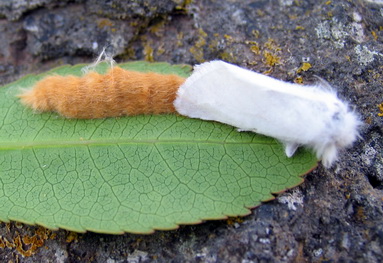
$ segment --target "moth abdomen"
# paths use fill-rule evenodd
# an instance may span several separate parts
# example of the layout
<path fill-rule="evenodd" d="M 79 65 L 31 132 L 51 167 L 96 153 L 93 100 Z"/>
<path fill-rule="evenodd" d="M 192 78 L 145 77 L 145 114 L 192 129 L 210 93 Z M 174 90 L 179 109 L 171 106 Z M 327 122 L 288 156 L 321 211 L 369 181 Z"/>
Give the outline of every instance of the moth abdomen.
<path fill-rule="evenodd" d="M 68 118 L 91 119 L 122 116 L 129 115 L 171 113 L 176 112 L 173 104 L 178 88 L 186 80 L 176 75 L 165 75 L 151 72 L 145 73 L 125 70 L 118 67 L 113 67 L 104 75 L 94 72 L 90 72 L 81 77 L 71 76 L 50 76 L 38 82 L 32 89 L 27 91 L 20 95 L 22 103 L 37 111 L 43 112 L 48 111 L 54 111 Z"/>

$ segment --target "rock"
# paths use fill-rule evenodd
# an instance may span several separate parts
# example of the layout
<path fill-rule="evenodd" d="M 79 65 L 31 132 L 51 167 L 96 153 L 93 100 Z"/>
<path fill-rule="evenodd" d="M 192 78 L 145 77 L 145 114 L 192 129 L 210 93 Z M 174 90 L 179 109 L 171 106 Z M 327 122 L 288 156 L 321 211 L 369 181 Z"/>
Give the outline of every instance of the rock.
<path fill-rule="evenodd" d="M 383 117 L 379 116 L 378 104 L 383 103 L 381 82 L 383 53 L 382 8 L 381 1 L 294 1 L 288 0 L 254 1 L 250 0 L 236 1 L 129 1 L 125 6 L 119 1 L 51 1 L 2 1 L 0 7 L 1 21 L 0 79 L 3 84 L 28 73 L 39 72 L 64 63 L 92 62 L 103 47 L 109 43 L 117 61 L 136 60 L 161 61 L 192 64 L 214 59 L 222 59 L 288 81 L 313 83 L 316 75 L 327 80 L 342 98 L 354 105 L 363 122 L 360 132 L 362 138 L 351 148 L 342 153 L 339 161 L 332 169 L 326 170 L 321 166 L 305 176 L 305 182 L 299 187 L 284 194 L 277 200 L 268 202 L 253 210 L 252 214 L 232 224 L 228 221 L 214 221 L 192 226 L 181 226 L 178 230 L 157 232 L 152 235 L 140 235 L 128 234 L 116 236 L 91 233 L 75 234 L 62 230 L 47 232 L 35 226 L 2 223 L 0 229 L 0 245 L 5 247 L 0 255 L 0 261 L 36 262 L 50 260 L 61 260 L 65 262 L 125 262 L 135 260 L 142 262 L 307 262 L 319 261 L 340 262 L 382 262 L 383 233 L 382 184 Z M 44 247 L 36 248 L 30 256 L 23 257 L 14 240 L 27 235 L 40 237 Z M 24 244 L 24 250 L 31 247 Z"/>
<path fill-rule="evenodd" d="M 63 1 L 57 0 L 3 0 L 0 4 L 0 15 L 5 17 L 9 20 L 14 21 L 19 19 L 24 13 L 38 8 L 43 6 L 46 7 L 53 8 L 57 6 L 64 6 L 70 2 L 82 2 L 82 0 L 61 0 Z"/>

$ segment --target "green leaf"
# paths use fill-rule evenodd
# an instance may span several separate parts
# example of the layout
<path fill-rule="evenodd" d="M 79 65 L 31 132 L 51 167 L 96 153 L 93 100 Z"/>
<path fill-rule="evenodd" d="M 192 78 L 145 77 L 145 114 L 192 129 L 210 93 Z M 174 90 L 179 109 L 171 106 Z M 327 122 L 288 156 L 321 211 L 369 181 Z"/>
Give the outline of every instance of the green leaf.
<path fill-rule="evenodd" d="M 180 224 L 195 224 L 207 219 L 222 219 L 228 216 L 248 215 L 252 207 L 258 206 L 263 201 L 273 199 L 272 193 L 277 193 L 302 183 L 301 176 L 314 168 L 318 162 L 312 153 L 301 150 L 292 158 L 286 157 L 280 144 L 273 139 L 252 133 L 238 132 L 232 127 L 218 123 L 186 118 L 174 115 L 141 116 L 95 120 L 85 120 L 65 119 L 53 113 L 35 114 L 29 109 L 21 105 L 16 97 L 21 88 L 28 88 L 47 74 L 80 75 L 83 65 L 61 67 L 39 75 L 29 75 L 0 89 L 0 221 L 14 220 L 30 224 L 37 224 L 53 229 L 62 228 L 79 232 L 90 231 L 115 234 L 124 232 L 149 233 L 156 229 L 175 229 Z M 124 68 L 145 71 L 155 71 L 165 73 L 174 73 L 187 77 L 192 69 L 188 66 L 172 66 L 166 63 L 133 62 L 119 65 Z M 107 65 L 102 63 L 96 70 L 105 72 Z"/>

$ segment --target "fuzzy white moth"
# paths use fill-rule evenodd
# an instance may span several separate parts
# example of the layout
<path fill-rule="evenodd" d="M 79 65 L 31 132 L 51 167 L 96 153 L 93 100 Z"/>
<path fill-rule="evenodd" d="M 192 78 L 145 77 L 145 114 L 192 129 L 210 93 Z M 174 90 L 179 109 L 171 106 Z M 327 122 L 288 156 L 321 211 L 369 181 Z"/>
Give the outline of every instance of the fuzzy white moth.
<path fill-rule="evenodd" d="M 358 127 L 361 123 L 355 113 L 348 108 L 347 104 L 343 102 L 337 97 L 335 92 L 324 85 L 305 86 L 281 81 L 222 61 L 212 61 L 196 66 L 193 73 L 179 89 L 173 105 L 180 114 L 193 118 L 216 121 L 237 127 L 241 131 L 251 131 L 276 138 L 284 144 L 286 156 L 291 157 L 299 146 L 305 146 L 313 149 L 326 167 L 330 167 L 337 158 L 338 150 L 351 145 L 358 138 Z"/>

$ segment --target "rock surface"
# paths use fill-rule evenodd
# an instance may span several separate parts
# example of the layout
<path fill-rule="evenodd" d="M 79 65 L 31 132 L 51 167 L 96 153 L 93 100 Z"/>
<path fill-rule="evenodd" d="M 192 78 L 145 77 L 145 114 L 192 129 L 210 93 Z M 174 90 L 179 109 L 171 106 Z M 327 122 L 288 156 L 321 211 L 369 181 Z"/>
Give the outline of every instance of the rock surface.
<path fill-rule="evenodd" d="M 379 116 L 378 104 L 383 103 L 382 89 L 383 63 L 383 6 L 382 1 L 337 1 L 247 0 L 229 1 L 197 0 L 193 1 L 157 0 L 127 1 L 105 1 L 83 0 L 74 1 L 36 0 L 31 1 L 7 0 L 0 3 L 0 46 L 0 85 L 5 84 L 28 73 L 37 73 L 65 63 L 92 62 L 105 45 L 113 52 L 117 61 L 142 60 L 192 64 L 215 59 L 222 59 L 284 80 L 308 83 L 317 75 L 329 81 L 343 98 L 355 105 L 364 123 L 361 132 L 362 139 L 344 153 L 334 168 L 326 170 L 321 166 L 306 176 L 304 183 L 254 210 L 252 214 L 242 219 L 209 222 L 193 226 L 182 226 L 177 230 L 146 235 L 128 234 L 117 236 L 90 233 L 77 234 L 62 230 L 52 232 L 42 228 L 14 223 L 0 225 L 0 254 L 0 262 L 322 262 L 383 262 L 383 117 Z M 26 236 L 35 237 L 28 245 Z"/>

